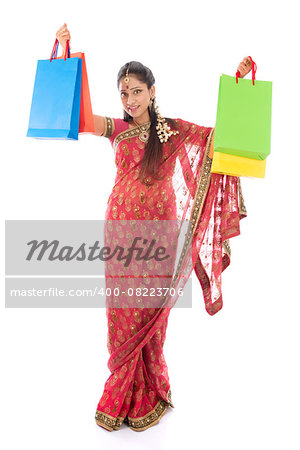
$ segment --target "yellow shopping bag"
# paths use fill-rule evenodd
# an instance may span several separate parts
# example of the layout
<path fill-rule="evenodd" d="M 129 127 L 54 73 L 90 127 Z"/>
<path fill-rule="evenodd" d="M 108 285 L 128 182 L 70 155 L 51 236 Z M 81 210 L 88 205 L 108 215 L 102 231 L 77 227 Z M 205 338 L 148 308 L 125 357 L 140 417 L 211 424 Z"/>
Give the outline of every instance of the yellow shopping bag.
<path fill-rule="evenodd" d="M 266 160 L 259 160 L 233 155 L 225 154 L 227 153 L 213 152 L 213 159 L 211 168 L 211 172 L 214 173 L 224 174 L 241 177 L 239 176 L 253 177 L 264 178 L 265 176 Z"/>

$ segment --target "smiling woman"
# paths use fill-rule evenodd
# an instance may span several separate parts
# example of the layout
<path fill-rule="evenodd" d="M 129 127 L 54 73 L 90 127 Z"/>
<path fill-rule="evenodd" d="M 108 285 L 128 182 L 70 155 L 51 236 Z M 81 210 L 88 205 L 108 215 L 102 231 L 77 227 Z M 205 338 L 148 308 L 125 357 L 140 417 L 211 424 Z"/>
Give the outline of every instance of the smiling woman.
<path fill-rule="evenodd" d="M 239 223 L 246 214 L 239 178 L 211 173 L 211 146 L 214 135 L 214 128 L 201 126 L 179 119 L 162 118 L 155 104 L 155 81 L 151 70 L 138 62 L 132 61 L 123 66 L 118 73 L 117 81 L 123 108 L 124 118 L 103 117 L 103 136 L 108 137 L 114 149 L 117 173 L 106 211 L 106 242 L 113 242 L 116 236 L 119 244 L 127 236 L 136 236 L 130 226 L 138 221 L 144 221 L 146 231 L 149 220 L 153 230 L 156 224 L 160 225 L 159 236 L 168 252 L 174 257 L 167 266 L 169 281 L 162 285 L 166 267 L 154 262 L 131 274 L 130 282 L 135 292 L 149 286 L 175 288 L 177 293 L 171 304 L 164 303 L 171 297 L 161 298 L 160 307 L 156 304 L 149 307 L 144 297 L 110 298 L 107 304 L 109 366 L 111 374 L 106 383 L 96 411 L 96 423 L 107 430 L 118 430 L 123 422 L 136 431 L 145 430 L 157 423 L 166 412 L 169 406 L 173 407 L 168 371 L 163 352 L 169 313 L 194 268 L 201 285 L 207 312 L 212 315 L 222 308 L 221 273 L 230 263 L 230 253 L 229 238 L 240 234 Z M 124 290 L 125 274 L 124 269 L 111 264 L 106 265 L 106 282 L 108 287 Z M 185 235 L 183 224 L 188 221 L 188 230 Z M 159 286 L 152 279 L 153 270 Z M 183 242 L 182 246 L 178 245 L 181 237 Z"/>
<path fill-rule="evenodd" d="M 202 126 L 180 119 L 163 118 L 156 105 L 155 90 L 155 79 L 150 69 L 138 61 L 131 61 L 122 66 L 116 79 L 123 109 L 123 118 L 94 116 L 95 135 L 108 138 L 115 152 L 116 176 L 105 214 L 105 240 L 114 246 L 127 239 L 134 240 L 137 230 L 150 231 L 150 235 L 156 234 L 171 257 L 167 265 L 161 265 L 160 261 L 148 261 L 139 269 L 136 264 L 131 264 L 129 277 L 123 266 L 117 266 L 112 262 L 107 264 L 105 273 L 107 286 L 120 288 L 124 287 L 124 280 L 138 292 L 152 283 L 158 288 L 168 288 L 163 298 L 156 297 L 155 305 L 150 307 L 142 295 L 110 298 L 106 308 L 108 327 L 107 347 L 110 354 L 108 364 L 111 374 L 107 380 L 96 411 L 96 424 L 110 431 L 118 430 L 124 421 L 134 431 L 143 431 L 157 423 L 167 411 L 169 406 L 173 407 L 168 370 L 163 351 L 169 314 L 177 299 L 194 269 L 202 288 L 206 311 L 212 316 L 222 308 L 221 273 L 229 266 L 231 253 L 228 239 L 240 234 L 240 220 L 248 215 L 245 208 L 239 177 L 211 173 L 214 128 Z M 176 295 L 171 298 L 171 289 L 175 289 Z"/>
<path fill-rule="evenodd" d="M 125 83 L 124 79 L 120 80 L 120 92 L 121 98 L 123 105 L 124 110 L 131 116 L 132 120 L 136 125 L 141 124 L 149 120 L 149 115 L 148 108 L 151 98 L 153 98 L 155 93 L 155 87 L 153 86 L 148 90 L 147 84 L 140 81 L 138 79 L 134 74 L 130 76 L 129 83 Z"/>

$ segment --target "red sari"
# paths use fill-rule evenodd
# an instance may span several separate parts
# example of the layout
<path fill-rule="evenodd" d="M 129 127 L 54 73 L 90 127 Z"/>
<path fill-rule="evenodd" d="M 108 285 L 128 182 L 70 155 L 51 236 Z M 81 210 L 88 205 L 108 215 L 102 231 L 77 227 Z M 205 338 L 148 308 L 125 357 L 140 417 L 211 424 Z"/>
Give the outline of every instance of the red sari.
<path fill-rule="evenodd" d="M 197 125 L 180 119 L 176 119 L 179 135 L 172 135 L 163 146 L 163 160 L 157 173 L 163 178 L 158 181 L 147 176 L 144 184 L 138 179 L 139 165 L 146 145 L 139 139 L 140 129 L 129 129 L 129 124 L 121 119 L 114 119 L 105 117 L 105 136 L 109 138 L 114 149 L 117 172 L 114 186 L 107 205 L 105 231 L 106 241 L 112 245 L 117 244 L 113 236 L 118 235 L 119 242 L 126 233 L 122 227 L 135 226 L 150 223 L 152 232 L 157 228 L 158 235 L 172 256 L 167 264 L 153 263 L 153 272 L 166 274 L 165 287 L 183 288 L 194 269 L 202 288 L 206 311 L 212 316 L 222 308 L 221 273 L 230 263 L 230 252 L 229 239 L 240 234 L 239 221 L 247 215 L 245 207 L 239 177 L 210 173 L 212 160 L 209 154 L 214 128 Z M 142 431 L 156 424 L 166 412 L 169 406 L 173 407 L 167 366 L 163 352 L 169 314 L 179 295 L 171 298 L 166 294 L 157 305 L 146 304 L 143 297 L 137 298 L 126 297 L 110 299 L 106 309 L 108 324 L 108 338 L 107 345 L 110 356 L 108 363 L 111 374 L 105 384 L 104 390 L 97 407 L 95 419 L 98 425 L 110 431 L 118 430 L 124 421 L 133 430 Z M 127 275 L 111 262 L 106 268 L 106 284 L 111 287 L 122 284 L 121 278 Z M 145 287 L 151 278 L 149 264 L 143 266 L 143 282 Z M 141 280 L 130 277 L 130 286 L 137 287 Z M 182 247 L 178 244 L 180 235 L 184 237 Z M 184 230 L 183 224 L 188 225 L 188 231 Z M 179 257 L 175 263 L 177 253 Z"/>

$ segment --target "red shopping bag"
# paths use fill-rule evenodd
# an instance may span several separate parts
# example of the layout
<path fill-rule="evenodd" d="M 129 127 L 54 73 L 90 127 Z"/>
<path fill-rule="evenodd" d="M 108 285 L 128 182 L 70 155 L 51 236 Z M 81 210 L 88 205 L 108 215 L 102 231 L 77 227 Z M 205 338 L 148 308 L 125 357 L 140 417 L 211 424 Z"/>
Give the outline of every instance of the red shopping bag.
<path fill-rule="evenodd" d="M 91 102 L 88 80 L 86 65 L 85 60 L 85 53 L 80 52 L 70 54 L 70 57 L 73 58 L 77 57 L 82 59 L 82 78 L 81 91 L 80 112 L 79 129 L 79 133 L 90 133 L 95 131 L 94 125 L 94 121 Z M 54 45 L 55 50 L 55 54 L 57 54 L 58 45 L 59 45 L 57 38 Z M 64 54 L 63 56 L 56 59 L 64 58 Z"/>

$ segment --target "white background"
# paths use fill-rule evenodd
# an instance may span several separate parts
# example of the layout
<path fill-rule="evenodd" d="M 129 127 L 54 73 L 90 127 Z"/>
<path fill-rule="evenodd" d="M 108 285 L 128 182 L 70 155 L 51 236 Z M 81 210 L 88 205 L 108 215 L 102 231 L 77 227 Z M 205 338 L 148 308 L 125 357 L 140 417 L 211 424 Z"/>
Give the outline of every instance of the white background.
<path fill-rule="evenodd" d="M 299 449 L 299 289 L 298 183 L 299 151 L 299 40 L 296 2 L 248 1 L 147 1 L 78 2 L 74 1 L 28 1 L 6 2 L 1 17 L 2 56 L 1 61 L 1 166 L 3 295 L 1 321 L 2 400 L 1 404 L 2 448 L 7 449 L 131 449 L 167 449 L 177 445 L 208 450 Z M 122 429 L 110 433 L 94 424 L 94 414 L 108 375 L 107 327 L 105 309 L 5 309 L 4 292 L 4 219 L 103 219 L 115 175 L 113 151 L 108 140 L 90 135 L 80 136 L 79 141 L 39 141 L 26 137 L 37 59 L 49 59 L 57 29 L 66 22 L 71 32 L 71 50 L 85 52 L 94 114 L 123 117 L 116 83 L 117 71 L 129 60 L 138 60 L 151 68 L 156 78 L 156 98 L 162 115 L 181 118 L 206 126 L 215 126 L 219 78 L 222 73 L 233 75 L 243 57 L 251 55 L 257 65 L 256 79 L 273 81 L 272 138 L 265 179 L 241 179 L 248 216 L 241 223 L 241 235 L 231 240 L 232 264 L 222 275 L 224 308 L 212 318 L 206 312 L 198 279 L 193 274 L 193 309 L 172 309 L 170 315 L 165 348 L 174 405 L 156 426 L 138 434 L 123 424 Z"/>

